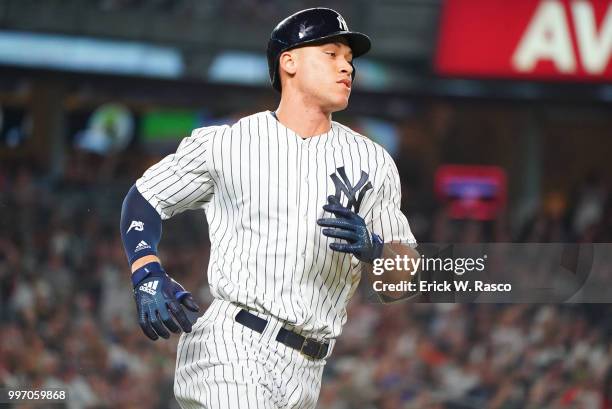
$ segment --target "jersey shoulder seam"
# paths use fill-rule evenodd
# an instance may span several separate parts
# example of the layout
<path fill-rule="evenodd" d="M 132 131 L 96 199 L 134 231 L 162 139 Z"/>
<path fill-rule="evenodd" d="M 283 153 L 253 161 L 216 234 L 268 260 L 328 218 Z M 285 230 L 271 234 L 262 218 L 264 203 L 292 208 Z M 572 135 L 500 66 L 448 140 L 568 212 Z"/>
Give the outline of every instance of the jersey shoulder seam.
<path fill-rule="evenodd" d="M 260 117 L 265 120 L 265 114 L 269 111 L 263 111 L 255 113 L 243 117 L 230 124 L 224 126 L 228 127 L 232 132 L 238 129 L 239 129 L 241 122 L 243 125 L 246 121 L 248 123 L 250 120 L 255 119 L 259 120 Z"/>
<path fill-rule="evenodd" d="M 216 134 L 224 128 L 229 126 L 227 125 L 213 125 L 211 126 L 207 126 L 193 129 L 192 134 L 191 136 L 195 138 L 201 137 L 205 135 L 206 134 Z"/>

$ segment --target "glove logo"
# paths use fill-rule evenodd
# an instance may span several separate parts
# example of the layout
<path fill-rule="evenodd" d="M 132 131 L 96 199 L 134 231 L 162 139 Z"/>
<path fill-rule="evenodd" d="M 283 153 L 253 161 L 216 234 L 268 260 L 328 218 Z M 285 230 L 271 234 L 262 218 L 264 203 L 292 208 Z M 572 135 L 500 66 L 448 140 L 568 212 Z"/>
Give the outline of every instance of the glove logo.
<path fill-rule="evenodd" d="M 362 171 L 360 179 L 356 185 L 352 186 L 344 167 L 338 167 L 336 173 L 331 174 L 330 176 L 336 188 L 335 196 L 339 201 L 343 192 L 348 199 L 347 208 L 349 209 L 353 208 L 355 213 L 358 213 L 362 201 L 367 191 L 373 188 L 371 182 L 367 181 L 369 176 L 366 172 Z"/>
<path fill-rule="evenodd" d="M 156 289 L 158 285 L 158 280 L 154 280 L 156 281 L 152 281 L 145 283 L 139 287 L 139 290 L 147 293 L 151 295 L 155 295 L 156 293 Z"/>

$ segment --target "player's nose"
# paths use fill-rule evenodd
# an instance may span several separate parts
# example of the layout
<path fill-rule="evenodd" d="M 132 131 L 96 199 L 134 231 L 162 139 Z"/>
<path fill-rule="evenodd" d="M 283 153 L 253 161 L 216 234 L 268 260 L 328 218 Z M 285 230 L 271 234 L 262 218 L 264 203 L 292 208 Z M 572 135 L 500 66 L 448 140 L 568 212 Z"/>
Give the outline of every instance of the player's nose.
<path fill-rule="evenodd" d="M 350 75 L 351 75 L 354 69 L 352 62 L 348 61 L 344 59 L 341 59 L 342 62 L 340 64 L 340 72 L 343 73 L 347 73 Z"/>

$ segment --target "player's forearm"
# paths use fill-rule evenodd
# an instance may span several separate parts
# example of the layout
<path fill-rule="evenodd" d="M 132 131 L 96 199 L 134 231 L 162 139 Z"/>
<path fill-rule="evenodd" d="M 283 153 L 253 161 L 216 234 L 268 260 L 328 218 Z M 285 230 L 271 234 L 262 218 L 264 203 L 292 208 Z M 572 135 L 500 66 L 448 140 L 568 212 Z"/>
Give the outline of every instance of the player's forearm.
<path fill-rule="evenodd" d="M 399 266 L 396 262 L 385 264 L 383 260 L 382 266 L 387 266 L 392 263 L 393 268 L 385 268 L 383 274 L 377 275 L 373 273 L 373 264 L 366 264 L 366 271 L 368 278 L 371 283 L 375 281 L 381 281 L 385 284 L 395 284 L 406 281 L 416 280 L 417 272 L 410 267 L 416 264 L 409 261 L 412 259 L 418 259 L 420 256 L 418 252 L 410 246 L 400 243 L 384 243 L 382 253 L 379 258 L 384 260 L 388 259 L 395 260 L 400 257 L 403 265 Z M 381 294 L 394 300 L 404 298 L 409 294 L 404 291 L 381 291 Z"/>

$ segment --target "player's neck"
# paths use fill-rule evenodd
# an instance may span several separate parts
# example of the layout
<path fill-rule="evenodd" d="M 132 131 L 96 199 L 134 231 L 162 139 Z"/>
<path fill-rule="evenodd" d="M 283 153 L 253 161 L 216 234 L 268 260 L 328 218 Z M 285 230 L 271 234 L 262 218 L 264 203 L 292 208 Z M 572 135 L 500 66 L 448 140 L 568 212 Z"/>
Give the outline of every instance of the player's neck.
<path fill-rule="evenodd" d="M 331 113 L 324 112 L 321 108 L 312 106 L 296 99 L 283 96 L 279 105 L 276 111 L 276 117 L 281 124 L 293 131 L 302 138 L 306 138 L 319 135 L 328 132 L 331 127 Z"/>

